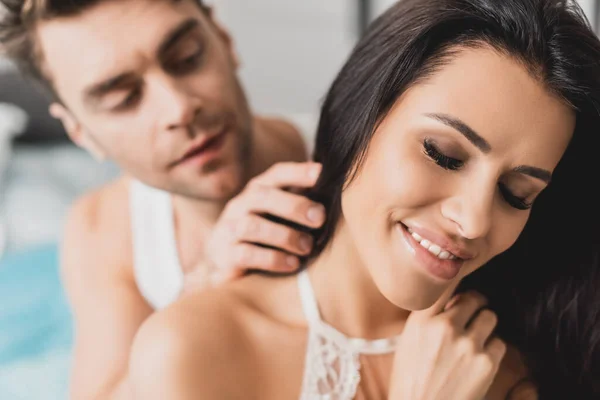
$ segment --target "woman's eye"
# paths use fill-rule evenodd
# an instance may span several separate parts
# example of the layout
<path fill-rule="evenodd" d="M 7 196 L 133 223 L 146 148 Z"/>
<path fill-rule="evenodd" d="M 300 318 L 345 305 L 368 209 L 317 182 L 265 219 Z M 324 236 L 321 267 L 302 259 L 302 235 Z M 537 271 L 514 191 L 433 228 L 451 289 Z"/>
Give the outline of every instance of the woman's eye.
<path fill-rule="evenodd" d="M 432 141 L 426 139 L 423 143 L 424 153 L 437 164 L 441 167 L 447 170 L 458 170 L 463 167 L 464 163 L 463 161 L 447 156 L 440 151 Z M 512 207 L 519 210 L 527 210 L 532 207 L 532 203 L 526 201 L 526 198 L 519 197 L 513 194 L 505 184 L 499 183 L 500 192 L 505 201 Z"/>
<path fill-rule="evenodd" d="M 508 188 L 505 184 L 499 182 L 499 188 L 501 194 L 505 200 L 510 206 L 519 210 L 527 210 L 532 207 L 532 203 L 526 201 L 526 199 L 514 195 Z"/>
<path fill-rule="evenodd" d="M 447 170 L 458 170 L 464 165 L 463 161 L 447 156 L 440 151 L 430 140 L 426 139 L 423 143 L 424 153 L 430 158 L 437 164 L 441 167 Z"/>

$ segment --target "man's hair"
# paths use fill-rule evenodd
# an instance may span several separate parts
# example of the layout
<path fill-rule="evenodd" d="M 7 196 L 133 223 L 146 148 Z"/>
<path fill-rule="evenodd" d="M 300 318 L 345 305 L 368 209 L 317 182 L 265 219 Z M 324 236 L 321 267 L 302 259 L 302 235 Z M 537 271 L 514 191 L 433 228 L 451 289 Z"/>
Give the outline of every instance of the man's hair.
<path fill-rule="evenodd" d="M 42 21 L 47 21 L 56 18 L 75 16 L 102 2 L 123 0 L 0 0 L 0 41 L 1 54 L 13 61 L 23 73 L 42 83 L 45 88 L 54 93 L 50 76 L 44 73 L 43 58 L 38 45 L 35 32 L 37 24 Z M 195 0 L 202 9 L 207 9 L 204 0 Z"/>

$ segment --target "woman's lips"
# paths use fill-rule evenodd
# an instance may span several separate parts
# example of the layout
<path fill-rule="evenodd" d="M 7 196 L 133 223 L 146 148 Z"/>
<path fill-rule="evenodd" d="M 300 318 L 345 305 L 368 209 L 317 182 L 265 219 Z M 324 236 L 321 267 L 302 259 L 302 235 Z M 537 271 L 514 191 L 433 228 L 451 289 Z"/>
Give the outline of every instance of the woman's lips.
<path fill-rule="evenodd" d="M 438 279 L 446 281 L 454 279 L 459 273 L 463 265 L 465 260 L 461 258 L 449 259 L 442 259 L 435 255 L 419 243 L 408 231 L 406 226 L 401 223 L 397 223 L 396 227 L 408 249 L 410 253 L 414 255 L 417 266 L 424 270 L 430 275 Z"/>

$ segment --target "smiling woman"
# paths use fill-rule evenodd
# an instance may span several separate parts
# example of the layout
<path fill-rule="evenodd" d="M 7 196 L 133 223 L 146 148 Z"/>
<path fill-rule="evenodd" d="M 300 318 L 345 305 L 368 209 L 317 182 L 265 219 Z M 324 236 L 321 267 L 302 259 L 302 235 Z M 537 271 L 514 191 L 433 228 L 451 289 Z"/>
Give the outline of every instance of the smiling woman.
<path fill-rule="evenodd" d="M 558 0 L 403 0 L 377 20 L 356 48 L 332 86 L 323 104 L 314 159 L 323 164 L 322 173 L 310 196 L 326 205 L 329 217 L 322 230 L 314 232 L 316 246 L 300 275 L 277 279 L 256 275 L 217 290 L 194 294 L 151 318 L 139 333 L 134 346 L 130 373 L 138 399 L 244 398 L 248 399 L 327 398 L 341 400 L 374 398 L 496 400 L 538 391 L 540 398 L 597 398 L 595 352 L 598 332 L 596 288 L 600 253 L 600 203 L 592 183 L 598 182 L 595 156 L 600 140 L 596 132 L 600 119 L 600 44 L 576 4 Z M 490 312 L 481 296 L 466 292 L 446 302 L 458 285 L 475 288 L 490 297 Z M 593 175 L 587 185 L 576 183 L 583 173 Z"/>
<path fill-rule="evenodd" d="M 440 58 L 446 61 L 432 70 L 426 65 L 419 76 L 379 118 L 380 122 L 364 140 L 364 148 L 353 147 L 350 154 L 342 152 L 343 141 L 358 144 L 359 133 L 339 133 L 340 141 L 317 144 L 317 159 L 324 162 L 322 181 L 317 190 L 328 205 L 336 182 L 345 177 L 338 210 L 343 217 L 343 225 L 361 245 L 358 250 L 363 263 L 378 265 L 370 274 L 387 299 L 399 307 L 411 310 L 426 308 L 435 301 L 455 278 L 463 278 L 511 246 L 517 239 L 527 220 L 531 204 L 547 185 L 549 178 L 569 143 L 575 124 L 575 114 L 559 97 L 549 93 L 546 88 L 513 58 L 487 45 L 478 44 L 472 47 L 462 46 L 452 50 L 452 58 L 442 53 L 429 62 L 434 63 Z M 417 266 L 425 267 L 439 278 L 432 280 L 428 274 L 416 273 L 404 257 L 402 247 L 396 246 L 397 239 L 409 239 L 408 228 L 424 239 L 416 250 Z M 442 261 L 428 256 L 433 252 L 437 257 L 443 249 L 458 259 Z M 342 166 L 328 167 L 341 161 L 359 163 L 347 165 L 354 174 L 347 177 Z M 322 243 L 330 246 L 334 236 L 321 238 Z M 321 129 L 332 122 L 323 114 Z M 331 220 L 340 235 L 339 221 Z M 419 251 L 423 246 L 431 251 L 424 253 Z M 336 114 L 336 121 L 347 123 Z M 388 231 L 386 225 L 399 228 Z M 335 212 L 337 204 L 329 206 Z"/>

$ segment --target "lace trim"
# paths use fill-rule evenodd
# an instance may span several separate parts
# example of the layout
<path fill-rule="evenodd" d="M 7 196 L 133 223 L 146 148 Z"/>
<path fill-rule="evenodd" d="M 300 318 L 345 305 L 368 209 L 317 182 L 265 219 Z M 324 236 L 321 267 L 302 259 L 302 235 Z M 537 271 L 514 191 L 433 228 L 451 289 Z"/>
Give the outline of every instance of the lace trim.
<path fill-rule="evenodd" d="M 319 313 L 318 306 L 307 272 L 303 271 L 298 277 L 298 281 L 303 308 L 309 324 L 308 340 L 301 396 L 299 400 L 351 400 L 355 397 L 361 378 L 360 371 L 361 367 L 360 354 L 387 354 L 394 353 L 399 336 L 392 338 L 376 340 L 370 340 L 355 338 L 349 338 L 322 320 Z"/>
<path fill-rule="evenodd" d="M 360 368 L 359 353 L 352 350 L 352 347 L 327 334 L 327 330 L 323 326 L 319 327 L 313 326 L 309 335 L 301 400 L 350 400 L 354 398 L 360 381 Z"/>

